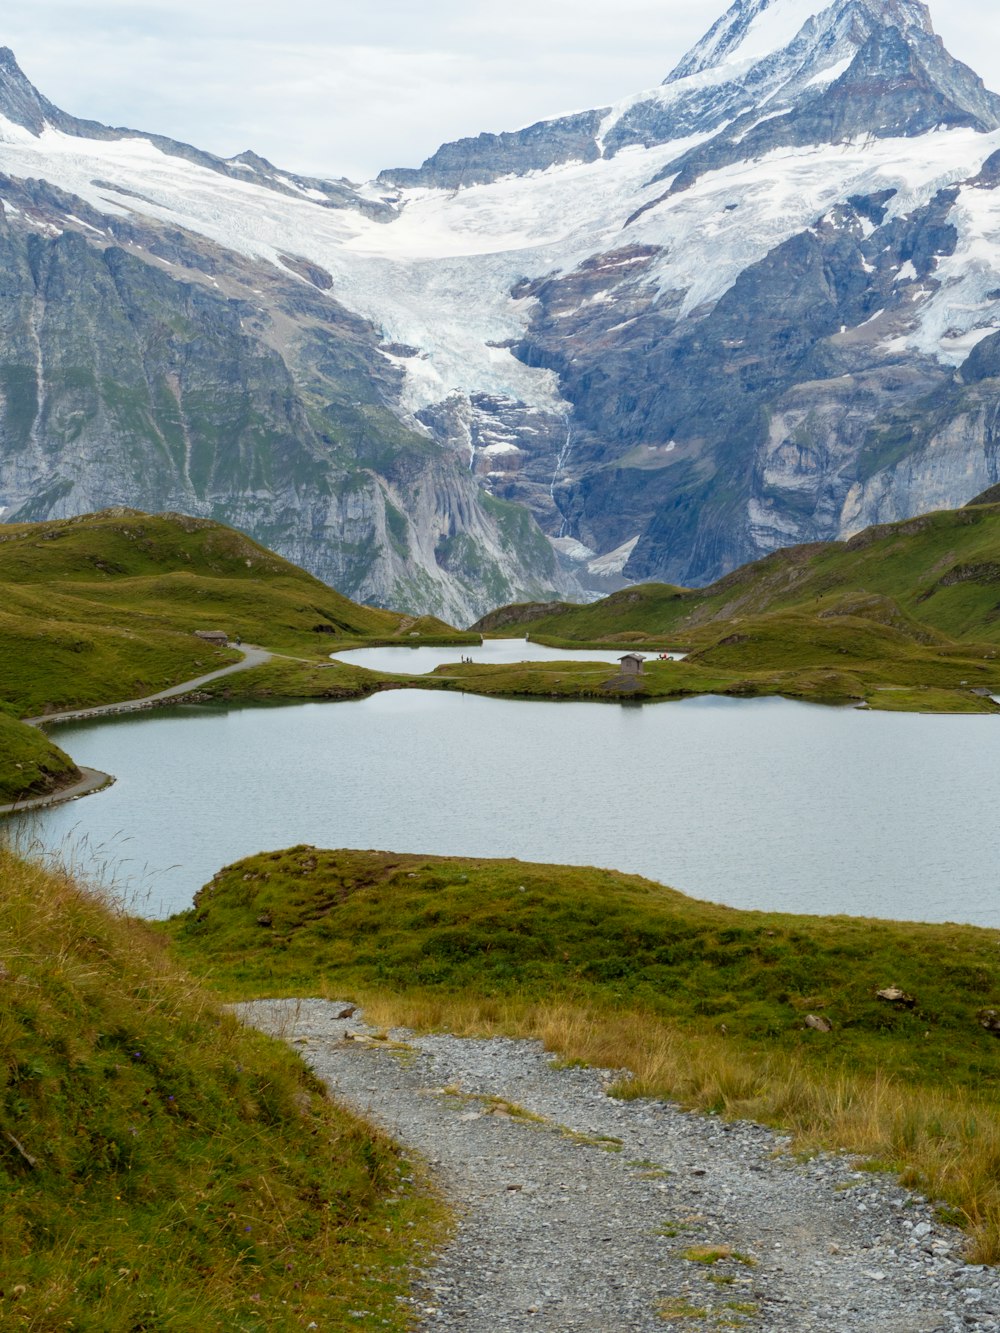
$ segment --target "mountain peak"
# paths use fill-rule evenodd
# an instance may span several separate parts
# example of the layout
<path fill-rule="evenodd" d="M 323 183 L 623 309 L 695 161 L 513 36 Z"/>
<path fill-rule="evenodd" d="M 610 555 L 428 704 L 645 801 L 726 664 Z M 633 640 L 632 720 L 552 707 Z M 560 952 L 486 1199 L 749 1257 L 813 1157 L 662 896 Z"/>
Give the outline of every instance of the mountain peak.
<path fill-rule="evenodd" d="M 831 28 L 842 26 L 845 16 L 856 18 L 860 31 L 857 35 L 862 41 L 872 25 L 933 33 L 929 12 L 922 0 L 753 0 L 736 0 L 729 9 L 682 60 L 664 82 L 668 84 L 721 67 L 753 64 L 801 42 L 805 45 L 819 45 Z"/>
<path fill-rule="evenodd" d="M 0 116 L 36 135 L 40 134 L 56 109 L 43 98 L 21 69 L 12 48 L 0 46 Z"/>
<path fill-rule="evenodd" d="M 949 55 L 935 32 L 924 0 L 736 0 L 657 88 L 642 92 L 603 112 L 585 112 L 508 134 L 479 136 L 444 145 L 418 169 L 383 172 L 379 182 L 400 187 L 457 188 L 570 161 L 594 161 L 634 147 L 648 148 L 698 137 L 703 145 L 664 167 L 657 180 L 683 170 L 683 183 L 708 161 L 737 160 L 776 148 L 835 142 L 853 134 L 876 137 L 917 135 L 936 125 L 991 130 L 1000 126 L 1000 99 L 988 91 L 975 73 Z M 871 67 L 872 51 L 895 51 L 893 68 L 880 73 Z M 755 134 L 757 123 L 774 120 L 771 130 Z M 901 69 L 909 61 L 910 75 Z"/>

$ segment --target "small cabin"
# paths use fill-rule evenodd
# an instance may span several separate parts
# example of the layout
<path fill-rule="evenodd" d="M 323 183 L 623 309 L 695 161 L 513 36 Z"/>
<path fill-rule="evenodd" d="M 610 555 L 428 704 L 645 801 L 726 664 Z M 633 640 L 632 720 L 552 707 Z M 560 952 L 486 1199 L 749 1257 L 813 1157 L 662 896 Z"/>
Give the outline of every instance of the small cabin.
<path fill-rule="evenodd" d="M 225 631 L 196 631 L 194 635 L 201 640 L 214 646 L 227 647 L 230 640 L 229 636 Z"/>
<path fill-rule="evenodd" d="M 620 658 L 621 672 L 623 676 L 638 676 L 644 674 L 644 663 L 646 659 L 642 654 L 631 653 Z"/>

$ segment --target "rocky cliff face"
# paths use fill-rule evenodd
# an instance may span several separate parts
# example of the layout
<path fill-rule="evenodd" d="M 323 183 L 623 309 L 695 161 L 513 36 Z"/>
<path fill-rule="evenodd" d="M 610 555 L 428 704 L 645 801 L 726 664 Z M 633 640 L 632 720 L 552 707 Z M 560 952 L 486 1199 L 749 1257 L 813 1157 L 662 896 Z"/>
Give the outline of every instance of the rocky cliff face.
<path fill-rule="evenodd" d="M 238 524 L 354 595 L 464 619 L 493 603 L 572 590 L 571 565 L 584 585 L 603 591 L 631 578 L 699 583 L 784 544 L 836 537 L 938 505 L 957 506 L 999 481 L 996 436 L 1000 354 L 1000 100 L 943 48 L 919 0 L 738 0 L 661 85 L 615 106 L 444 146 L 420 168 L 391 170 L 369 186 L 298 178 L 249 153 L 227 162 L 181 144 L 68 118 L 36 92 L 8 53 L 0 53 L 0 309 L 0 508 L 31 517 L 117 503 L 190 510 Z"/>
<path fill-rule="evenodd" d="M 854 0 L 811 7 L 792 0 L 738 0 L 657 91 L 609 110 L 579 160 L 611 162 L 626 148 L 648 150 L 649 173 L 614 247 L 515 284 L 510 294 L 529 309 L 513 354 L 527 367 L 556 376 L 565 422 L 510 439 L 522 455 L 505 454 L 493 481 L 503 493 L 529 504 L 549 530 L 576 545 L 585 581 L 596 587 L 594 552 L 607 554 L 629 578 L 701 583 L 783 544 L 849 535 L 863 526 L 961 502 L 998 479 L 992 407 L 998 386 L 989 349 L 1000 321 L 1000 253 L 986 239 L 994 210 L 1000 100 L 941 46 L 925 5 L 907 0 Z M 497 145 L 482 139 L 451 146 L 475 180 L 498 179 L 511 165 Z M 424 185 L 440 184 L 441 150 L 415 177 Z M 947 166 L 941 148 L 950 135 L 959 153 Z M 512 410 L 494 395 L 492 410 L 511 422 Z M 847 172 L 837 169 L 831 149 L 852 158 Z M 552 151 L 562 138 L 553 122 Z M 776 222 L 786 200 L 792 213 Z"/>
<path fill-rule="evenodd" d="M 509 588 L 549 590 L 561 582 L 553 552 L 529 519 L 489 500 L 451 453 L 405 427 L 390 410 L 403 375 L 378 350 L 372 329 L 323 294 L 323 278 L 290 261 L 286 275 L 217 252 L 185 234 L 165 232 L 131 220 L 114 223 L 49 186 L 0 178 L 0 288 L 0 496 L 7 521 L 63 517 L 115 505 L 172 510 L 219 519 L 247 531 L 358 600 L 439 614 L 463 623 Z"/>

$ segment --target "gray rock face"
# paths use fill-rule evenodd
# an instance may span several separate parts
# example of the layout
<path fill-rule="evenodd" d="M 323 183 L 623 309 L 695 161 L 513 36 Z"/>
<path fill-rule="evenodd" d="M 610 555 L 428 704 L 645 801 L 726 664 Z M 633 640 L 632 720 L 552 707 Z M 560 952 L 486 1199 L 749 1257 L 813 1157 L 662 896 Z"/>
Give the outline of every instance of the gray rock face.
<path fill-rule="evenodd" d="M 402 375 L 377 350 L 374 330 L 331 300 L 319 275 L 287 277 L 199 243 L 196 238 L 119 219 L 113 241 L 92 239 L 108 220 L 48 186 L 0 179 L 0 190 L 11 212 L 0 217 L 0 305 L 6 313 L 0 335 L 0 503 L 6 521 L 62 517 L 116 505 L 213 517 L 241 528 L 359 600 L 440 614 L 463 623 L 518 589 L 546 592 L 561 584 L 553 552 L 528 517 L 486 497 L 452 454 L 403 426 L 390 409 Z M 80 228 L 60 231 L 45 221 L 72 208 Z"/>
<path fill-rule="evenodd" d="M 697 584 L 788 543 L 839 537 L 938 505 L 958 506 L 997 482 L 996 404 L 1000 383 L 1000 250 L 997 245 L 1000 99 L 941 45 L 919 0 L 815 0 L 738 0 L 660 87 L 617 106 L 445 145 L 420 168 L 382 173 L 382 191 L 296 177 L 249 152 L 228 162 L 152 136 L 155 147 L 217 173 L 208 210 L 201 175 L 171 167 L 169 186 L 86 145 L 130 135 L 66 116 L 33 89 L 8 51 L 0 55 L 0 113 L 36 137 L 47 124 L 81 139 L 81 152 L 46 160 L 43 146 L 1 141 L 4 265 L 0 273 L 0 507 L 25 516 L 121 503 L 213 514 L 239 524 L 354 595 L 465 619 L 500 602 L 575 590 L 547 543 L 596 580 L 657 578 Z M 233 198 L 233 177 L 270 192 L 254 205 Z M 96 163 L 83 178 L 65 158 Z"/>
<path fill-rule="evenodd" d="M 539 123 L 522 130 L 497 134 L 483 134 L 444 145 L 418 169 L 400 168 L 381 172 L 379 183 L 403 188 L 424 187 L 453 189 L 469 185 L 487 183 L 503 176 L 541 170 L 571 161 L 592 161 L 601 155 L 595 138 L 607 108 Z"/>
<path fill-rule="evenodd" d="M 625 571 L 632 578 L 699 584 L 780 545 L 826 538 L 968 498 L 997 480 L 993 417 L 1000 365 L 1000 334 L 980 343 L 959 376 L 930 358 L 885 356 L 882 346 L 888 334 L 905 323 L 916 287 L 933 283 L 936 266 L 955 249 L 957 234 L 949 219 L 958 191 L 949 189 L 909 216 L 886 221 L 887 195 L 854 198 L 747 269 L 719 302 L 699 319 L 679 319 L 677 300 L 647 284 L 643 272 L 657 257 L 649 251 L 620 252 L 536 287 L 536 320 L 517 353 L 528 362 L 553 368 L 575 412 L 573 474 L 556 485 L 555 497 L 569 533 L 596 550 L 614 549 L 636 532 L 643 533 Z M 602 291 L 614 300 L 587 300 Z"/>
<path fill-rule="evenodd" d="M 628 147 L 668 144 L 697 134 L 703 140 L 659 169 L 665 193 L 647 199 L 629 218 L 618 246 L 565 269 L 514 286 L 511 296 L 534 303 L 531 319 L 514 352 L 525 365 L 554 372 L 568 409 L 560 418 L 494 395 L 454 396 L 422 417 L 443 438 L 469 440 L 475 468 L 489 474 L 494 491 L 527 504 L 550 535 L 579 541 L 588 551 L 617 551 L 639 536 L 625 569 L 626 577 L 700 583 L 782 544 L 851 534 L 868 521 L 900 518 L 930 506 L 959 504 L 997 479 L 991 405 L 1000 353 L 992 337 L 980 344 L 958 376 L 940 358 L 900 345 L 914 329 L 913 304 L 938 290 L 937 265 L 956 251 L 959 189 L 946 191 L 905 217 L 894 216 L 893 189 L 851 197 L 747 267 L 711 307 L 690 310 L 685 289 L 672 290 L 655 276 L 665 252 L 628 238 L 630 227 L 707 176 L 783 151 L 902 138 L 958 127 L 985 134 L 1000 127 L 1000 99 L 945 50 L 920 0 L 835 0 L 816 9 L 782 46 L 749 62 L 744 57 L 755 20 L 771 7 L 766 0 L 738 0 L 657 90 L 620 108 L 443 146 L 419 171 L 385 173 L 386 183 L 455 189 L 566 161 L 610 159 Z M 1000 170 L 992 157 L 970 187 L 996 189 Z"/>

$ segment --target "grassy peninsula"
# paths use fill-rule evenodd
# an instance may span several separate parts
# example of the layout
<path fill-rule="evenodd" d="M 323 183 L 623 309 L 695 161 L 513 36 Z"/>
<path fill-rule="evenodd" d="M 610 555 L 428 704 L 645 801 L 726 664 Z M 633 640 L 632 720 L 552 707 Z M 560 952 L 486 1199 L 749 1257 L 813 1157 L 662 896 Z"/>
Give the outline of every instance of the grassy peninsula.
<path fill-rule="evenodd" d="M 362 1001 L 376 1022 L 538 1036 L 560 1057 L 628 1068 L 635 1077 L 621 1085 L 622 1094 L 676 1098 L 691 1106 L 787 1126 L 804 1150 L 820 1145 L 849 1148 L 939 1198 L 971 1232 L 971 1254 L 983 1261 L 1000 1261 L 1000 1125 L 995 1114 L 1000 1075 L 1000 933 L 987 929 L 747 912 L 700 902 L 638 877 L 591 869 L 300 847 L 246 859 L 220 872 L 197 896 L 194 908 L 165 926 L 181 959 L 228 998 L 325 994 Z"/>
<path fill-rule="evenodd" d="M 79 776 L 79 771 L 71 758 L 61 750 L 40 730 L 24 725 L 0 704 L 0 807 L 18 800 L 51 794 L 66 786 Z"/>
<path fill-rule="evenodd" d="M 320 1085 L 285 1046 L 243 1028 L 170 960 L 148 927 L 113 912 L 65 874 L 27 863 L 0 845 L 0 1029 L 4 1054 L 0 1109 L 0 1322 L 20 1328 L 243 1330 L 347 1326 L 352 1308 L 371 1311 L 372 1324 L 400 1331 L 407 1326 L 396 1298 L 407 1291 L 408 1267 L 420 1247 L 438 1236 L 442 1211 L 389 1140 L 329 1101 Z"/>
<path fill-rule="evenodd" d="M 477 623 L 473 630 L 495 637 L 523 637 L 561 648 L 607 648 L 651 654 L 642 678 L 622 683 L 613 667 L 571 661 L 500 667 L 456 662 L 408 685 L 521 698 L 669 700 L 709 693 L 740 697 L 779 696 L 824 704 L 859 704 L 876 710 L 975 713 L 1000 712 L 992 697 L 1000 693 L 1000 505 L 992 502 L 868 530 L 849 541 L 790 548 L 740 569 L 705 590 L 654 584 L 631 587 L 591 605 L 531 604 L 501 608 Z M 394 682 L 370 673 L 333 684 L 314 670 L 273 666 L 215 686 L 213 692 L 231 699 L 291 696 L 340 697 L 344 691 L 379 688 Z M 660 662 L 656 656 L 667 649 L 687 652 L 684 662 Z"/>
<path fill-rule="evenodd" d="M 1000 505 L 991 493 L 964 509 L 934 513 L 900 523 L 869 529 L 848 541 L 791 547 L 741 568 L 704 590 L 656 584 L 631 587 L 589 606 L 531 604 L 500 608 L 474 627 L 489 635 L 530 638 L 559 647 L 614 645 L 648 652 L 677 649 L 691 653 L 683 668 L 672 668 L 676 697 L 704 691 L 749 695 L 773 693 L 823 702 L 863 702 L 872 708 L 938 711 L 997 711 L 988 695 L 1000 692 Z M 661 671 L 639 688 L 639 697 L 663 697 L 668 694 Z"/>
<path fill-rule="evenodd" d="M 39 731 L 19 725 L 15 719 L 76 707 L 87 707 L 142 697 L 240 660 L 238 653 L 199 641 L 196 630 L 220 630 L 289 657 L 322 663 L 335 647 L 375 641 L 470 641 L 434 617 L 417 618 L 355 604 L 326 585 L 237 532 L 212 521 L 169 515 L 152 516 L 129 510 L 110 510 L 99 514 L 43 523 L 0 525 L 0 710 L 0 805 L 56 789 L 75 774 L 72 762 Z"/>

